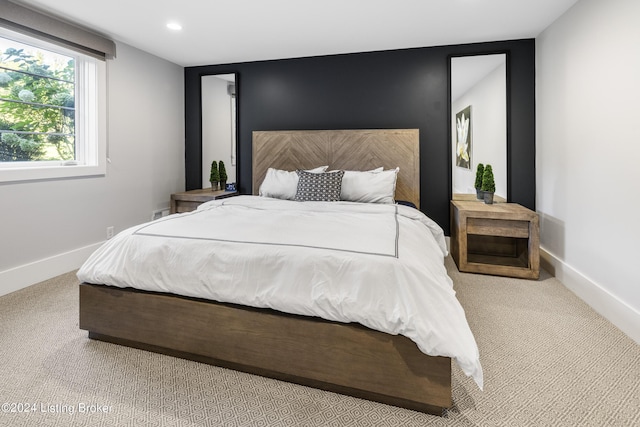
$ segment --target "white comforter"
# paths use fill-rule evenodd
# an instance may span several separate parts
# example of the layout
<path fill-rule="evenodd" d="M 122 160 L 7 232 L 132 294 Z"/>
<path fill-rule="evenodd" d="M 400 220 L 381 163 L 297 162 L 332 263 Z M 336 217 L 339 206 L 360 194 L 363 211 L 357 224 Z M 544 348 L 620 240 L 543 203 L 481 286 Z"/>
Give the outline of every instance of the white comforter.
<path fill-rule="evenodd" d="M 481 389 L 483 381 L 478 349 L 443 263 L 446 249 L 442 228 L 419 211 L 405 206 L 338 202 L 331 203 L 286 201 L 254 196 L 241 196 L 204 203 L 197 211 L 170 216 L 125 230 L 107 242 L 88 259 L 78 272 L 79 281 L 163 292 L 259 307 L 342 322 L 357 322 L 374 330 L 410 337 L 425 354 L 452 357 L 467 375 L 472 376 Z"/>

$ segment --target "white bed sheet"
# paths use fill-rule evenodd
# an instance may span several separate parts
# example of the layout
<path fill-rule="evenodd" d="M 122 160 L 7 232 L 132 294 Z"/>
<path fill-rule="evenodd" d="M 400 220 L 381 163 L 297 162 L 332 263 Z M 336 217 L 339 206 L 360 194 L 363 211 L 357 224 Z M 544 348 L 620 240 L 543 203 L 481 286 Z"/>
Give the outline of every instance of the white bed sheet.
<path fill-rule="evenodd" d="M 174 215 L 127 229 L 108 241 L 87 260 L 77 273 L 79 281 L 177 294 L 276 310 L 341 322 L 355 322 L 386 333 L 403 335 L 414 341 L 422 352 L 430 355 L 451 357 L 482 389 L 483 378 L 478 349 L 443 263 L 447 252 L 442 229 L 418 210 L 400 205 L 365 204 L 346 202 L 295 202 L 255 196 L 240 196 L 206 203 L 193 212 Z"/>

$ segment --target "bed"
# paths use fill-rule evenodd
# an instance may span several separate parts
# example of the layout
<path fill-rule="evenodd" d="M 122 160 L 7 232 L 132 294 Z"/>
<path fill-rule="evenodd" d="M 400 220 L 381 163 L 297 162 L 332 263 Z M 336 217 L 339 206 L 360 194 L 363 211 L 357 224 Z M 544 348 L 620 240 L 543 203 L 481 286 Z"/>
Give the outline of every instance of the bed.
<path fill-rule="evenodd" d="M 208 202 L 194 212 L 174 215 L 123 231 L 96 251 L 80 269 L 80 328 L 89 331 L 90 338 L 167 354 L 438 415 L 451 406 L 451 368 L 452 358 L 482 387 L 482 376 L 477 347 L 443 266 L 444 244 L 442 229 L 416 209 L 392 203 L 294 201 L 273 197 L 266 186 L 271 173 L 323 167 L 324 174 L 300 173 L 300 184 L 337 173 L 347 183 L 346 171 L 367 171 L 368 175 L 395 170 L 395 198 L 419 206 L 419 171 L 418 130 L 284 131 L 253 132 L 253 190 L 255 194 Z M 361 176 L 352 172 L 349 179 Z"/>

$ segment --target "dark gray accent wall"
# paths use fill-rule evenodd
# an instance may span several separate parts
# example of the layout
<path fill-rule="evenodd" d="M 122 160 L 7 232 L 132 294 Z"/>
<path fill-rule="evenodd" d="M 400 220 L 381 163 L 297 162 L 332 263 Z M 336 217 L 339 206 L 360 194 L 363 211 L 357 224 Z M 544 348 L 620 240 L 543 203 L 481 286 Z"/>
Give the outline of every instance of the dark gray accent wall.
<path fill-rule="evenodd" d="M 237 72 L 238 139 L 237 162 L 238 186 L 241 193 L 251 194 L 252 130 L 266 130 L 416 128 L 420 131 L 421 210 L 440 224 L 448 235 L 451 180 L 449 73 L 449 57 L 491 53 L 507 53 L 508 117 L 508 199 L 535 210 L 535 43 L 533 39 L 386 51 L 185 68 L 185 115 L 186 125 L 185 158 L 187 190 L 201 188 L 201 105 L 200 80 L 203 75 Z"/>

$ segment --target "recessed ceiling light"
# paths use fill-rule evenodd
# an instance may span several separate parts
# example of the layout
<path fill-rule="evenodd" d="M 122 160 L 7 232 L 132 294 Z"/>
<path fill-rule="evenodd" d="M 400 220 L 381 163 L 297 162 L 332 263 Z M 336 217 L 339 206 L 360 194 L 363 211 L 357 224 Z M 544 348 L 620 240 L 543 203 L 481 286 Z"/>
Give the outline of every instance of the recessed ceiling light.
<path fill-rule="evenodd" d="M 175 22 L 170 22 L 165 26 L 170 29 L 176 31 L 178 31 L 182 29 L 182 26 L 179 24 Z"/>

